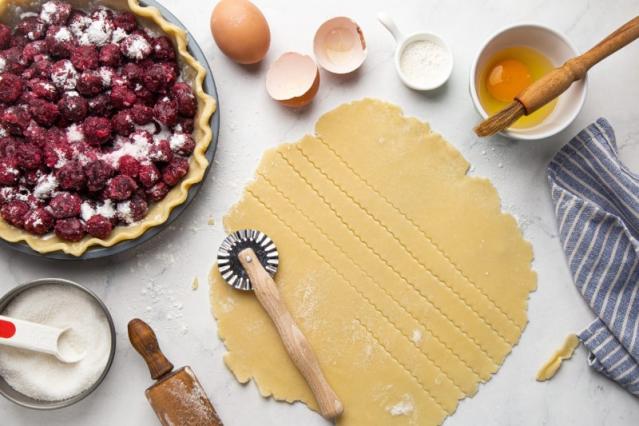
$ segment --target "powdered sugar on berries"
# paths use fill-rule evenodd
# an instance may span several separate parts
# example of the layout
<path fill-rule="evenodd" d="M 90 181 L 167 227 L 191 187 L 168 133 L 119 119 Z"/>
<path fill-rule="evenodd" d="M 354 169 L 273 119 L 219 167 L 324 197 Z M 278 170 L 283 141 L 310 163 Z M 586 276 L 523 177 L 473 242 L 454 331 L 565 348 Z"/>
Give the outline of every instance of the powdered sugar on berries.
<path fill-rule="evenodd" d="M 58 182 L 56 178 L 51 174 L 47 174 L 49 175 L 44 175 L 39 178 L 35 187 L 34 186 L 33 195 L 40 199 L 47 199 L 51 197 L 53 193 L 58 187 Z"/>
<path fill-rule="evenodd" d="M 75 88 L 77 83 L 78 74 L 76 70 L 71 61 L 67 60 L 63 60 L 58 62 L 54 65 L 55 69 L 51 75 L 51 80 L 58 88 L 66 90 L 71 90 Z"/>

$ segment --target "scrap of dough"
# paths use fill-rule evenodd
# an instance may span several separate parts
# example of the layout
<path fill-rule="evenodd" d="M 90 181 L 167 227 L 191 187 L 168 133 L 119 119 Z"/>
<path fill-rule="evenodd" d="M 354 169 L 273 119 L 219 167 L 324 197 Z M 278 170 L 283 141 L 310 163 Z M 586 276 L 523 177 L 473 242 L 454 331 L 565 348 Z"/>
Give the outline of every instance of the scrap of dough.
<path fill-rule="evenodd" d="M 319 118 L 315 136 L 307 136 L 297 143 L 282 145 L 264 154 L 255 177 L 242 198 L 223 219 L 227 231 L 257 227 L 273 238 L 280 253 L 280 269 L 275 278 L 284 300 L 313 347 L 329 381 L 346 406 L 338 425 L 437 425 L 456 409 L 459 400 L 476 392 L 479 384 L 496 372 L 520 336 L 527 321 L 527 297 L 536 287 L 536 274 L 531 270 L 532 252 L 512 216 L 500 212 L 500 200 L 489 180 L 465 176 L 469 166 L 460 153 L 422 122 L 404 116 L 397 106 L 368 99 L 341 106 Z M 317 410 L 311 391 L 289 359 L 275 329 L 252 293 L 239 291 L 225 284 L 214 266 L 211 275 L 211 300 L 219 331 L 228 351 L 224 362 L 242 384 L 253 378 L 262 395 L 286 401 L 302 401 Z M 408 398 L 414 408 L 394 417 L 389 408 Z"/>
<path fill-rule="evenodd" d="M 537 374 L 536 379 L 538 381 L 546 381 L 554 377 L 564 360 L 570 359 L 573 355 L 580 342 L 579 338 L 574 334 L 570 334 L 565 340 L 563 344 L 540 369 Z"/>

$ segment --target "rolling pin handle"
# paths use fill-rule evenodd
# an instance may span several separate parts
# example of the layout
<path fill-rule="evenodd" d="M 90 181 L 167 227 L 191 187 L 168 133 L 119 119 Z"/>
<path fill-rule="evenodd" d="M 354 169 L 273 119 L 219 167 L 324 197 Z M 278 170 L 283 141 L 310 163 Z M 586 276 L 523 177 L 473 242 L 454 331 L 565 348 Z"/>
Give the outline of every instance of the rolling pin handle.
<path fill-rule="evenodd" d="M 149 325 L 140 319 L 132 319 L 128 324 L 128 332 L 130 341 L 132 345 L 145 361 L 149 369 L 152 378 L 156 380 L 169 373 L 173 370 L 174 366 L 164 355 L 161 351 L 155 334 Z"/>

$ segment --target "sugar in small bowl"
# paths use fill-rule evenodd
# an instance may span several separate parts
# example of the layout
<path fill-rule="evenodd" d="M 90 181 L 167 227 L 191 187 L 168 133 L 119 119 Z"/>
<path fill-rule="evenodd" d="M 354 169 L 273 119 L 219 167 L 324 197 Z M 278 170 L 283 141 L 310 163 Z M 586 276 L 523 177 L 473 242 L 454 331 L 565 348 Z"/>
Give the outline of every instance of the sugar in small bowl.
<path fill-rule="evenodd" d="M 98 387 L 110 369 L 115 354 L 115 332 L 112 319 L 106 307 L 91 291 L 73 282 L 57 279 L 42 279 L 16 287 L 0 299 L 0 313 L 6 316 L 63 329 L 70 328 L 65 334 L 66 340 L 65 344 L 73 347 L 75 352 L 82 352 L 86 355 L 77 363 L 65 363 L 51 355 L 0 345 L 0 393 L 8 399 L 27 408 L 40 409 L 54 409 L 71 405 L 81 400 Z"/>

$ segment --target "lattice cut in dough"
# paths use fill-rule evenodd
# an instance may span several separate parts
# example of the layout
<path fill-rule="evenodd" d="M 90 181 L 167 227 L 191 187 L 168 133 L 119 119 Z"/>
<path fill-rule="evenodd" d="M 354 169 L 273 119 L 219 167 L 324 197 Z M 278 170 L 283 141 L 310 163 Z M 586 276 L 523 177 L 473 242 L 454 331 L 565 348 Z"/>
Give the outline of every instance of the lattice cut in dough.
<path fill-rule="evenodd" d="M 527 298 L 536 286 L 536 274 L 531 270 L 532 252 L 512 216 L 502 213 L 498 195 L 489 180 L 465 176 L 469 166 L 458 151 L 418 119 L 405 117 L 397 106 L 368 99 L 341 106 L 319 118 L 314 136 L 307 136 L 295 144 L 283 144 L 264 155 L 254 181 L 224 219 L 225 229 L 259 228 L 277 241 L 281 265 L 276 280 L 286 302 L 317 353 L 326 376 L 344 402 L 345 411 L 338 425 L 437 425 L 456 409 L 459 400 L 476 392 L 479 384 L 495 373 L 518 340 L 527 321 Z M 224 283 L 215 267 L 211 274 L 211 297 L 220 335 L 228 350 L 224 361 L 241 383 L 254 379 L 263 395 L 290 402 L 299 400 L 316 409 L 311 392 L 287 356 L 274 327 L 252 294 L 235 290 Z"/>

